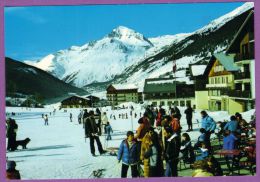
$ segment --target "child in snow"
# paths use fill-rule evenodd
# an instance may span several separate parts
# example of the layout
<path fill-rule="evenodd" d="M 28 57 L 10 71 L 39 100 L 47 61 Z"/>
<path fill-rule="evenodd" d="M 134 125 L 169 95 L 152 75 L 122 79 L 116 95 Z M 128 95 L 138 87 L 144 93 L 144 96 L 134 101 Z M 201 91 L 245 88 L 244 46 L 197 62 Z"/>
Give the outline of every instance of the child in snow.
<path fill-rule="evenodd" d="M 138 171 L 139 153 L 136 140 L 134 140 L 134 134 L 132 131 L 128 131 L 127 134 L 127 138 L 121 142 L 121 145 L 120 145 L 117 158 L 119 163 L 122 159 L 122 165 L 121 176 L 122 178 L 126 178 L 127 176 L 127 172 L 129 167 L 131 167 L 132 176 L 133 178 L 138 177 Z"/>
<path fill-rule="evenodd" d="M 107 136 L 106 140 L 112 140 L 111 133 L 112 132 L 113 133 L 112 127 L 111 126 L 109 122 L 107 122 L 106 128 Z"/>
<path fill-rule="evenodd" d="M 21 177 L 19 171 L 15 169 L 16 165 L 15 161 L 8 161 L 7 163 L 6 178 L 7 179 L 12 180 L 17 179 L 21 179 Z"/>

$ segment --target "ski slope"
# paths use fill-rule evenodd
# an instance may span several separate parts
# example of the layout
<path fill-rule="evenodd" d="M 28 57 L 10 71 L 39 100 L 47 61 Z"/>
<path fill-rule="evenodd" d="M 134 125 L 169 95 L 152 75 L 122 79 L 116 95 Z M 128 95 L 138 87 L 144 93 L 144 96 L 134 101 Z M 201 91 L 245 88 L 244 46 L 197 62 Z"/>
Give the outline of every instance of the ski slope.
<path fill-rule="evenodd" d="M 118 164 L 116 157 L 107 155 L 100 157 L 98 151 L 96 151 L 97 157 L 92 157 L 89 145 L 89 138 L 85 142 L 83 126 L 78 124 L 77 117 L 81 109 L 69 109 L 65 113 L 63 109 L 56 111 L 56 114 L 49 116 L 49 126 L 44 126 L 44 122 L 41 116 L 43 113 L 48 114 L 53 110 L 52 106 L 48 108 L 40 109 L 10 108 L 6 109 L 7 113 L 15 112 L 16 116 L 12 118 L 16 119 L 18 126 L 17 140 L 22 140 L 28 137 L 32 140 L 27 146 L 28 149 L 22 150 L 18 150 L 14 152 L 7 152 L 8 160 L 14 160 L 17 164 L 17 168 L 20 172 L 23 179 L 74 179 L 95 178 L 92 174 L 93 170 L 105 169 L 101 178 L 120 178 L 121 164 Z M 131 109 L 122 109 L 114 111 L 108 107 L 106 108 L 102 108 L 102 112 L 106 111 L 109 119 L 111 114 L 116 115 L 116 120 L 110 119 L 111 124 L 114 131 L 112 135 L 112 140 L 107 143 L 107 147 L 118 147 L 120 143 L 125 137 L 125 132 L 132 129 L 131 118 L 125 119 L 119 119 L 118 114 L 128 113 L 128 117 Z M 194 122 L 194 131 L 189 133 L 193 141 L 196 141 L 199 135 L 199 131 L 200 123 L 196 123 L 196 119 L 200 119 L 200 111 L 196 111 L 194 114 L 193 124 Z M 227 119 L 229 118 L 227 112 L 208 112 L 216 121 Z M 133 111 L 138 113 L 138 118 L 132 118 L 134 130 L 138 127 L 139 114 L 145 110 L 139 105 L 134 105 L 135 110 Z M 185 116 L 183 112 L 185 108 L 180 108 L 182 115 L 181 124 L 185 132 L 187 128 Z M 242 115 L 248 122 L 252 113 L 253 115 L 254 110 L 252 110 Z M 100 139 L 104 148 L 105 144 L 105 139 L 102 135 Z M 71 112 L 73 115 L 73 122 L 70 122 L 69 115 Z"/>

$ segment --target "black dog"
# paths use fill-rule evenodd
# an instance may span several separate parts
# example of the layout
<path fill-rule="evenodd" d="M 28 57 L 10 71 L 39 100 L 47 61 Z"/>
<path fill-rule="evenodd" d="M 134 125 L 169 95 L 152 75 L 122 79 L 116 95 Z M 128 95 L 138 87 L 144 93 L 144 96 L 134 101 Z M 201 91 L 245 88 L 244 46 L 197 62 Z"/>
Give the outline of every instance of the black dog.
<path fill-rule="evenodd" d="M 31 141 L 30 138 L 27 138 L 23 140 L 17 140 L 16 143 L 16 150 L 19 145 L 22 146 L 23 150 L 24 149 L 28 148 L 26 147 L 29 142 Z"/>

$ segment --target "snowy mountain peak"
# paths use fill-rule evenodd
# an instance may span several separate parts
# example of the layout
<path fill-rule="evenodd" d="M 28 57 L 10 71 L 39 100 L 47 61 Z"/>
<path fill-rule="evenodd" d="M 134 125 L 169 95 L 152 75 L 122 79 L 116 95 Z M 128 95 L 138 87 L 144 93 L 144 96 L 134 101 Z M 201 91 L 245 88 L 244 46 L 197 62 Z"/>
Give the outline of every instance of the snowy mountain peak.
<path fill-rule="evenodd" d="M 134 30 L 124 26 L 118 26 L 117 28 L 113 29 L 111 33 L 108 34 L 108 37 L 114 39 L 118 39 L 125 43 L 132 44 L 137 45 L 135 44 L 146 46 L 153 46 L 153 44 L 142 34 L 135 31 Z"/>

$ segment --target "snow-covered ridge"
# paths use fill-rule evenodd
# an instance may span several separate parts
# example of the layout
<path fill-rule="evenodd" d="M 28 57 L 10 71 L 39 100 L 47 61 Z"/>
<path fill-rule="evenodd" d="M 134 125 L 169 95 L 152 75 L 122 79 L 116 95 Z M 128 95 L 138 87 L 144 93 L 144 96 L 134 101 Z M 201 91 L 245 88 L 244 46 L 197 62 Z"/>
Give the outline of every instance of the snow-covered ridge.
<path fill-rule="evenodd" d="M 241 6 L 232 11 L 231 12 L 224 15 L 212 21 L 207 25 L 196 31 L 193 33 L 204 33 L 209 31 L 213 31 L 219 28 L 225 24 L 227 22 L 239 15 L 245 12 L 254 7 L 254 2 L 246 2 Z"/>

